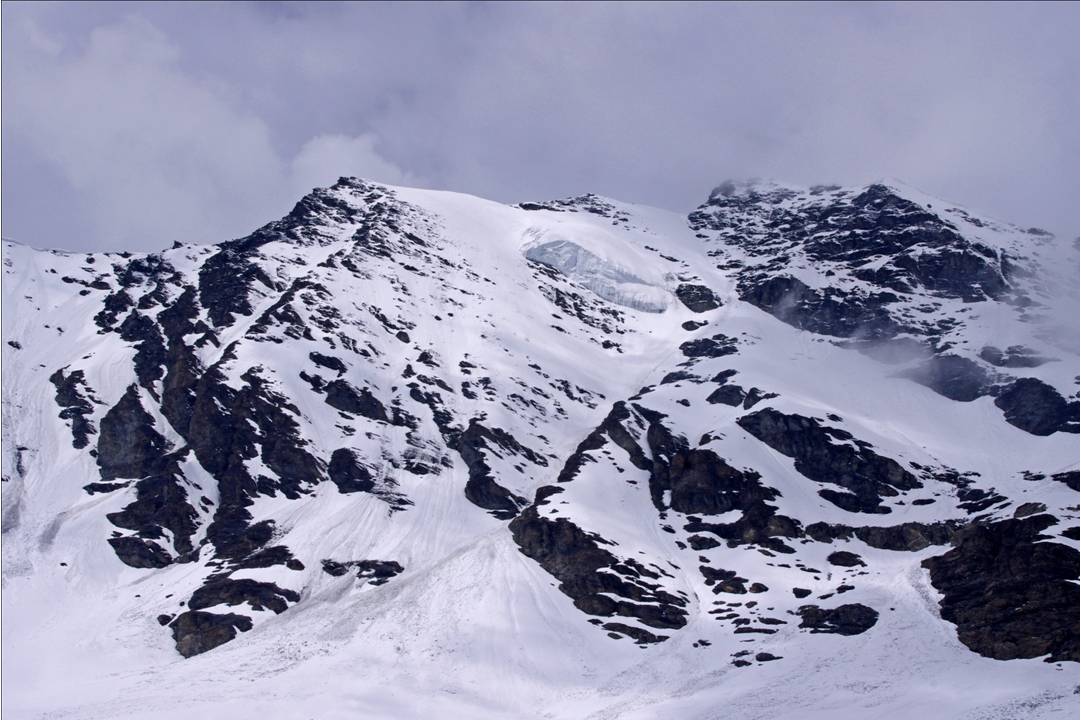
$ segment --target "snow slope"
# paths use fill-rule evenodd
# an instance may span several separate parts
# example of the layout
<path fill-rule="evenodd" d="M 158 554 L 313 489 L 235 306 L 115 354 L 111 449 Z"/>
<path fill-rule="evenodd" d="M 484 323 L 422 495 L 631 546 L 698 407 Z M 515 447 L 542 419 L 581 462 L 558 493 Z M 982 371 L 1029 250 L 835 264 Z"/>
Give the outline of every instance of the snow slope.
<path fill-rule="evenodd" d="M 1058 718 L 1076 712 L 1078 505 L 1076 247 L 958 209 L 898 184 L 806 189 L 768 184 L 723 185 L 689 217 L 594 196 L 508 206 L 461 194 L 391 187 L 345 178 L 304 198 L 285 219 L 218 246 L 182 245 L 158 254 L 68 254 L 3 243 L 3 711 L 26 718 L 250 717 L 825 718 Z"/>

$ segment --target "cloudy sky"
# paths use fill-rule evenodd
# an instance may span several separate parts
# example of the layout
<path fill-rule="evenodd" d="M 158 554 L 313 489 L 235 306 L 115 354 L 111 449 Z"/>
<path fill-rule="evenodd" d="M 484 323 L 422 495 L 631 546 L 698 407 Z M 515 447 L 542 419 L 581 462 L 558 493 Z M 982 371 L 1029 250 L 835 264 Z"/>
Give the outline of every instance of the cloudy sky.
<path fill-rule="evenodd" d="M 2 10 L 2 214 L 4 236 L 41 247 L 76 249 L 158 249 L 174 241 L 213 242 L 241 235 L 285 213 L 306 190 L 349 174 L 393 183 L 452 189 L 510 202 L 591 192 L 683 211 L 691 210 L 722 179 L 759 176 L 799 183 L 863 183 L 890 176 L 995 217 L 1075 237 L 1078 230 L 1078 3 L 959 4 L 539 4 L 81 3 L 4 3 Z"/>

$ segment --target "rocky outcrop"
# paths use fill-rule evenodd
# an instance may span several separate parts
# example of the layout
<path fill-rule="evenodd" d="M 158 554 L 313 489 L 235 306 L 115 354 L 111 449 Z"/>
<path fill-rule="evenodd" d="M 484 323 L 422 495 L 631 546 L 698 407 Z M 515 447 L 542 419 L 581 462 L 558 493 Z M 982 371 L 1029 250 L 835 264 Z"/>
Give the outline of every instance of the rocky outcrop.
<path fill-rule="evenodd" d="M 72 444 L 75 449 L 85 448 L 89 444 L 90 436 L 98 432 L 89 418 L 94 412 L 91 393 L 82 370 L 77 370 L 67 373 L 63 368 L 54 372 L 49 379 L 56 388 L 56 402 L 62 408 L 59 418 L 71 421 Z"/>
<path fill-rule="evenodd" d="M 375 484 L 370 472 L 361 462 L 356 451 L 346 448 L 341 448 L 333 451 L 328 468 L 328 474 L 331 480 L 342 493 L 369 492 L 374 489 Z"/>
<path fill-rule="evenodd" d="M 605 617 L 629 617 L 653 628 L 676 630 L 687 623 L 686 599 L 667 592 L 654 582 L 661 577 L 660 573 L 645 567 L 631 559 L 621 560 L 603 547 L 606 542 L 598 536 L 586 532 L 565 518 L 551 519 L 541 516 L 536 503 L 526 509 L 510 523 L 510 530 L 521 552 L 540 564 L 543 569 L 558 580 L 560 591 L 570 597 L 577 608 L 590 615 Z M 639 642 L 656 642 L 668 636 L 652 636 Z"/>
<path fill-rule="evenodd" d="M 868 606 L 860 604 L 846 604 L 831 608 L 823 608 L 813 605 L 807 605 L 799 608 L 798 613 L 801 619 L 800 628 L 809 629 L 811 633 L 826 633 L 850 636 L 864 633 L 875 625 L 878 619 L 878 612 Z"/>
<path fill-rule="evenodd" d="M 273 583 L 256 581 L 249 579 L 236 579 L 228 577 L 212 577 L 201 587 L 194 592 L 188 602 L 188 607 L 192 610 L 201 610 L 221 604 L 232 606 L 247 604 L 255 611 L 270 610 L 277 614 L 284 612 L 290 603 L 298 602 L 300 598 L 299 594 L 292 590 L 279 587 Z"/>
<path fill-rule="evenodd" d="M 344 380 L 338 379 L 326 384 L 326 403 L 338 410 L 382 422 L 390 422 L 385 406 L 366 388 L 357 388 Z"/>
<path fill-rule="evenodd" d="M 328 559 L 323 559 L 322 564 L 323 572 L 334 577 L 340 577 L 350 572 L 354 574 L 357 579 L 366 580 L 370 585 L 377 586 L 385 584 L 391 579 L 404 571 L 403 566 L 396 561 L 366 560 L 354 560 L 341 562 Z"/>
<path fill-rule="evenodd" d="M 120 560 L 130 567 L 142 569 L 162 568 L 171 564 L 172 559 L 168 553 L 156 543 L 135 537 L 109 538 L 109 543 Z"/>
<path fill-rule="evenodd" d="M 677 297 L 689 310 L 698 313 L 708 312 L 721 306 L 721 302 L 711 289 L 703 285 L 685 283 L 678 286 L 675 291 Z"/>
<path fill-rule="evenodd" d="M 507 432 L 498 428 L 487 428 L 475 418 L 470 421 L 466 430 L 460 434 L 454 444 L 468 469 L 469 477 L 464 490 L 466 497 L 474 504 L 489 511 L 494 517 L 504 520 L 512 519 L 528 501 L 514 494 L 495 481 L 491 468 L 485 459 L 485 452 L 498 452 L 521 457 L 536 465 L 547 466 L 547 461 L 544 457 L 525 447 Z"/>
<path fill-rule="evenodd" d="M 893 318 L 887 308 L 899 299 L 892 292 L 844 292 L 834 288 L 813 289 L 798 279 L 790 276 L 760 276 L 742 278 L 737 287 L 741 299 L 773 315 L 779 320 L 800 329 L 816 333 L 846 338 L 854 336 L 870 339 L 879 339 L 893 337 L 906 329 Z"/>
<path fill-rule="evenodd" d="M 186 658 L 206 652 L 234 639 L 238 631 L 245 632 L 254 627 L 251 619 L 245 616 L 234 614 L 222 614 L 197 611 L 187 611 L 179 615 L 169 624 L 178 652 Z"/>
<path fill-rule="evenodd" d="M 848 491 L 843 493 L 828 489 L 819 490 L 819 495 L 841 508 L 852 512 L 889 513 L 889 508 L 881 504 L 883 497 L 895 497 L 899 491 L 921 487 L 919 480 L 893 460 L 879 455 L 872 450 L 870 445 L 855 438 L 848 432 L 827 426 L 814 419 L 796 415 L 786 415 L 769 407 L 738 419 L 737 423 L 746 431 L 775 450 L 795 459 L 795 470 L 817 482 L 837 485 Z"/>
<path fill-rule="evenodd" d="M 738 340 L 722 334 L 718 334 L 711 337 L 687 341 L 680 345 L 681 352 L 688 358 L 715 358 L 737 353 Z"/>
<path fill-rule="evenodd" d="M 1076 403 L 1071 405 L 1052 387 L 1034 378 L 1023 378 L 1015 381 L 1005 388 L 995 399 L 995 405 L 1003 410 L 1006 421 L 1018 428 L 1035 435 L 1049 435 L 1057 431 L 1078 432 L 1078 409 Z"/>
<path fill-rule="evenodd" d="M 119 478 L 140 478 L 163 471 L 167 463 L 166 457 L 167 449 L 165 438 L 155 429 L 153 419 L 142 406 L 137 387 L 132 385 L 127 390 L 118 403 L 109 410 L 101 420 L 101 433 L 99 437 L 97 461 L 103 481 Z"/>
<path fill-rule="evenodd" d="M 1036 515 L 1023 518 L 971 525 L 958 533 L 949 552 L 923 561 L 933 585 L 943 595 L 940 602 L 942 617 L 957 626 L 958 639 L 973 651 L 985 656 L 1001 660 L 1042 657 L 1055 661 L 1079 659 L 1079 591 L 1076 583 L 1079 558 L 1076 549 L 1050 540 L 1040 533 L 1056 523 L 1051 515 Z"/>

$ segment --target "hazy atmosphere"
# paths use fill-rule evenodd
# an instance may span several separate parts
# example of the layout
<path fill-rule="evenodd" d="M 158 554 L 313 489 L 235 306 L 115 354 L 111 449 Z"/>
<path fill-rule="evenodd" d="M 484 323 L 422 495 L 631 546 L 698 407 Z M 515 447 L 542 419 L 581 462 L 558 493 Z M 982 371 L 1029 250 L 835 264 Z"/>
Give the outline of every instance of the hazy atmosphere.
<path fill-rule="evenodd" d="M 57 4 L 3 4 L 3 236 L 38 247 L 149 250 L 180 242 L 214 242 L 242 235 L 283 213 L 307 190 L 348 174 L 393 183 L 455 190 L 509 202 L 595 193 L 682 211 L 694 208 L 723 178 L 761 176 L 799 183 L 860 183 L 891 176 L 994 217 L 1075 237 L 1078 211 L 1078 7 L 1077 3 L 856 5 L 494 4 Z"/>

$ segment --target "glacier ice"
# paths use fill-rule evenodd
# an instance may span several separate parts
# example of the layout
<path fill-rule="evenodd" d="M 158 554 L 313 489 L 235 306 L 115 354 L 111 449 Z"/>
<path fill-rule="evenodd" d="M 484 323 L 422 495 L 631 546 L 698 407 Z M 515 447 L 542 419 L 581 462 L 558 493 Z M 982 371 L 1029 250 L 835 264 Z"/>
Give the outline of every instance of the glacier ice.
<path fill-rule="evenodd" d="M 663 278 L 650 277 L 650 273 L 636 270 L 630 248 L 617 248 L 605 243 L 592 235 L 577 242 L 553 231 L 532 229 L 526 233 L 531 238 L 522 249 L 526 258 L 549 266 L 557 270 L 573 282 L 589 290 L 609 302 L 636 310 L 654 313 L 664 312 L 672 302 L 672 294 L 663 287 Z M 588 250 L 583 244 L 590 244 L 593 248 Z"/>

